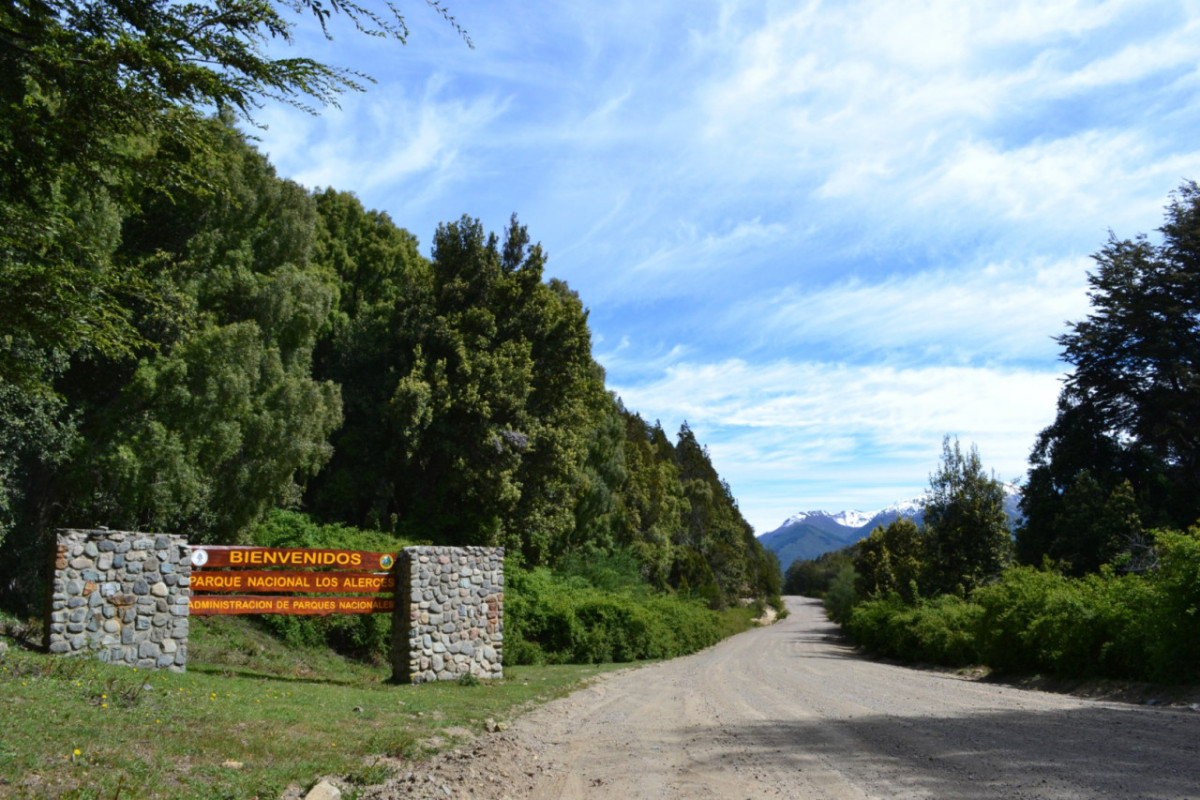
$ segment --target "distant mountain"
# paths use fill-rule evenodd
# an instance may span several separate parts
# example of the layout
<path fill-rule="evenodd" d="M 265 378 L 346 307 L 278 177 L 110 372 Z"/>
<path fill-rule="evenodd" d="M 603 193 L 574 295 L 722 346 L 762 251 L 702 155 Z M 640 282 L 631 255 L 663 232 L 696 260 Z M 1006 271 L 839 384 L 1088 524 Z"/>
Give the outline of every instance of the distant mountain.
<path fill-rule="evenodd" d="M 789 518 L 778 528 L 759 537 L 764 547 L 777 555 L 784 570 L 796 559 L 813 559 L 825 553 L 841 549 L 864 538 L 880 525 L 886 526 L 902 516 L 912 518 L 919 526 L 923 521 L 925 495 L 900 502 L 875 512 L 843 511 L 836 513 L 821 511 L 801 512 Z M 1011 528 L 1021 519 L 1019 509 L 1020 489 L 1014 484 L 1005 483 L 1005 509 L 1009 516 Z"/>

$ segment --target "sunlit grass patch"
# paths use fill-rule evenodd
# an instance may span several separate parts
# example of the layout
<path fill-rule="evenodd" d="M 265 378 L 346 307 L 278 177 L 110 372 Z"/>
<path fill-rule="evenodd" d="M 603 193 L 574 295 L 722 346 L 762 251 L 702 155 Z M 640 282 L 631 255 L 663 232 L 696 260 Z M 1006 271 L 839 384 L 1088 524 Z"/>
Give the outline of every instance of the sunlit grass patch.
<path fill-rule="evenodd" d="M 376 756 L 411 761 L 481 731 L 487 718 L 504 719 L 530 704 L 558 697 L 611 666 L 512 667 L 504 680 L 469 686 L 451 682 L 409 686 L 389 685 L 390 667 L 346 661 L 325 651 L 284 647 L 247 621 L 223 619 L 215 625 L 193 619 L 195 645 L 186 674 L 128 669 L 81 658 L 56 657 L 12 648 L 0 660 L 0 719 L 6 720 L 0 743 L 0 797 L 95 798 L 138 798 L 277 797 L 292 783 L 308 787 L 320 775 L 336 774 L 361 785 L 382 781 L 388 769 L 374 762 Z"/>

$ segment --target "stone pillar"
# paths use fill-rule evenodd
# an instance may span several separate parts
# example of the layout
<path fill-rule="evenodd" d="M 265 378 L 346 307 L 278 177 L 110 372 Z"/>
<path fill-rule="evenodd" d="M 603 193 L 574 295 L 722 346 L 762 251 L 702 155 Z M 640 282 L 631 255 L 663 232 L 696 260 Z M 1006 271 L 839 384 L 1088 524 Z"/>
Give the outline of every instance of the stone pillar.
<path fill-rule="evenodd" d="M 395 604 L 392 647 L 393 681 L 403 683 L 420 683 L 438 680 L 455 680 L 466 674 L 485 679 L 502 677 L 503 623 L 503 548 L 473 547 L 410 547 L 402 550 L 396 569 Z"/>
<path fill-rule="evenodd" d="M 48 610 L 47 637 L 49 652 L 73 655 L 88 654 L 106 662 L 142 668 L 165 668 L 180 672 L 186 669 L 191 565 L 189 548 L 183 536 L 174 535 L 100 530 L 60 530 L 57 535 L 52 592 Z"/>

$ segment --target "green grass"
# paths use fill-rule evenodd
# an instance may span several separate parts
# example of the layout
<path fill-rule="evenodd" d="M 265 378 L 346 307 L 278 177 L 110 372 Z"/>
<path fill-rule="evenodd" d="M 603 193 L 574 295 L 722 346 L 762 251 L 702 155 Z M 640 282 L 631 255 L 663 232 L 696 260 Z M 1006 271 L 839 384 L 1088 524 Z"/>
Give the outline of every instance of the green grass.
<path fill-rule="evenodd" d="M 350 662 L 326 650 L 285 647 L 247 619 L 193 619 L 188 673 L 150 672 L 110 666 L 89 659 L 56 657 L 12 647 L 0 660 L 0 798 L 276 798 L 292 783 L 307 789 L 319 775 L 338 774 L 361 786 L 380 782 L 394 769 L 481 731 L 487 719 L 505 720 L 532 704 L 564 695 L 588 679 L 620 665 L 510 667 L 503 680 L 471 686 L 447 683 L 406 686 L 389 685 L 390 666 Z"/>

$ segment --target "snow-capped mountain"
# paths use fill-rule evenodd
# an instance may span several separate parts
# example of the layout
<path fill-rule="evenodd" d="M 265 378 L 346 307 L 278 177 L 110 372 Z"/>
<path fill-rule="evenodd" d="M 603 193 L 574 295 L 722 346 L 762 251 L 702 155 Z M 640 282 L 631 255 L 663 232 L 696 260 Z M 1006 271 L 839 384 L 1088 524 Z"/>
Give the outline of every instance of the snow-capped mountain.
<path fill-rule="evenodd" d="M 786 569 L 794 560 L 815 558 L 824 553 L 841 549 L 864 538 L 879 525 L 886 526 L 901 517 L 912 518 L 918 525 L 923 523 L 925 494 L 899 502 L 874 512 L 850 510 L 833 513 L 822 511 L 801 512 L 789 518 L 778 528 L 761 536 L 760 540 L 765 548 L 776 553 L 782 566 Z M 1012 527 L 1020 520 L 1019 508 L 1020 488 L 1014 484 L 1005 483 L 1005 508 Z"/>

